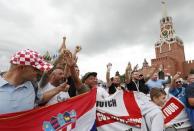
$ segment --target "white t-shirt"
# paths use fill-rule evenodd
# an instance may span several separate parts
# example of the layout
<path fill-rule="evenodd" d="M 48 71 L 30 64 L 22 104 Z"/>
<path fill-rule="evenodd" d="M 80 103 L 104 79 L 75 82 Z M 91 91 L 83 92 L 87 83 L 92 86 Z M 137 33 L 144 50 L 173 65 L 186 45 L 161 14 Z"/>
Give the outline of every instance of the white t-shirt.
<path fill-rule="evenodd" d="M 63 101 L 67 100 L 67 99 L 71 97 L 69 96 L 68 92 L 62 92 L 62 91 L 56 95 L 49 100 L 46 105 L 50 105 Z M 49 83 L 46 85 L 45 86 L 42 90 L 42 93 L 46 92 L 55 88 L 55 86 L 54 86 Z"/>
<path fill-rule="evenodd" d="M 109 95 L 107 91 L 103 88 L 99 86 L 97 88 L 97 98 L 95 99 L 100 100 L 106 99 Z"/>

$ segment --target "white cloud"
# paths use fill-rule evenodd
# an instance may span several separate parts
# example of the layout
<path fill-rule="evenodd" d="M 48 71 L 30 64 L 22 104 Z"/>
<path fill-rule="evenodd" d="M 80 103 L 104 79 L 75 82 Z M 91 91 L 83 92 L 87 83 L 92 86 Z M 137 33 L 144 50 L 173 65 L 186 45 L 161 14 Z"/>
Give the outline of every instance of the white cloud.
<path fill-rule="evenodd" d="M 137 63 L 141 69 L 144 58 L 146 58 L 150 65 L 150 60 L 155 57 L 154 50 L 154 49 L 150 48 L 152 49 L 147 48 L 147 50 L 143 45 L 143 44 L 140 45 L 128 47 L 130 46 L 116 48 L 109 50 L 108 49 L 105 53 L 93 56 L 87 55 L 89 56 L 86 56 L 80 55 L 79 60 L 79 64 L 81 72 L 81 75 L 83 75 L 87 72 L 94 71 L 98 72 L 98 78 L 102 80 L 105 80 L 106 70 L 106 66 L 110 61 L 112 64 L 111 76 L 114 76 L 116 71 L 118 71 L 121 73 L 119 74 L 124 74 L 126 66 L 127 66 L 128 62 L 131 62 L 132 66 L 135 66 Z"/>
<path fill-rule="evenodd" d="M 81 0 L 19 0 L 21 1 L 15 0 L 10 1 L 6 0 L 0 0 L 0 61 L 4 61 L 0 65 L 0 70 L 5 69 L 8 64 L 5 64 L 13 53 L 18 50 L 25 48 L 30 48 L 43 53 L 47 50 L 53 53 L 59 48 L 63 36 L 67 35 L 67 47 L 73 49 L 76 44 L 81 44 L 83 49 L 80 55 L 79 63 L 82 74 L 88 71 L 98 71 L 100 79 L 105 79 L 106 62 L 113 62 L 112 72 L 112 76 L 117 69 L 122 74 L 128 61 L 131 61 L 134 66 L 137 62 L 141 66 L 144 58 L 147 58 L 149 63 L 151 58 L 155 58 L 154 44 L 159 38 L 159 21 L 161 17 L 161 1 L 151 0 L 147 1 L 143 0 L 130 1 L 126 0 Z M 193 40 L 194 36 L 194 19 L 191 15 L 192 10 L 193 0 L 183 1 L 172 0 L 168 2 L 168 14 L 173 17 L 173 19 L 175 30 L 178 35 L 185 43 L 185 54 L 187 59 L 194 59 L 192 51 L 194 48 Z"/>

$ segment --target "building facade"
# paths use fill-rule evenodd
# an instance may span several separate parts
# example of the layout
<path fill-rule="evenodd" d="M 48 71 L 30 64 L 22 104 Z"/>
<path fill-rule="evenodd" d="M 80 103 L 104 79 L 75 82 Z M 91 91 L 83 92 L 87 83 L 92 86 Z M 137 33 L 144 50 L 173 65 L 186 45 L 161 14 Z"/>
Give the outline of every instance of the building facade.
<path fill-rule="evenodd" d="M 175 31 L 173 25 L 172 17 L 167 16 L 166 6 L 166 2 L 162 2 L 163 8 L 163 16 L 161 20 L 160 21 L 160 38 L 155 44 L 155 52 L 156 58 L 152 59 L 151 60 L 151 65 L 149 66 L 146 60 L 144 60 L 142 69 L 142 73 L 145 74 L 149 74 L 154 71 L 156 70 L 156 71 L 161 69 L 166 73 L 170 73 L 172 76 L 176 74 L 176 72 L 180 72 L 182 73 L 182 77 L 184 77 L 188 75 L 191 69 L 194 69 L 194 60 L 186 61 L 185 58 L 184 46 L 183 42 L 175 33 Z"/>

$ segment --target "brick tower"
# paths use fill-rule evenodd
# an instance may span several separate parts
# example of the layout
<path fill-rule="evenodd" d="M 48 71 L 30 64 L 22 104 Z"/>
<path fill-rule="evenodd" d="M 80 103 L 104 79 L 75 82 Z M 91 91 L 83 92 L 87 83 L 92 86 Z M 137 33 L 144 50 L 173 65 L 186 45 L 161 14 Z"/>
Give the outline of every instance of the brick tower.
<path fill-rule="evenodd" d="M 185 62 L 185 57 L 183 41 L 177 36 L 176 35 L 173 26 L 172 17 L 167 16 L 166 4 L 167 3 L 163 1 L 162 3 L 163 11 L 163 16 L 161 20 L 160 21 L 160 40 L 156 42 L 155 47 L 156 59 L 152 59 L 151 61 L 153 66 L 157 67 L 161 65 L 163 66 L 165 72 L 167 72 L 173 75 L 178 71 L 183 72 L 184 72 L 184 67 L 183 63 Z"/>
<path fill-rule="evenodd" d="M 191 69 L 194 69 L 194 60 L 186 61 L 185 58 L 184 46 L 183 42 L 175 33 L 175 31 L 173 27 L 172 17 L 169 17 L 167 14 L 166 2 L 164 1 L 162 1 L 162 7 L 163 9 L 162 14 L 162 18 L 160 21 L 160 38 L 155 44 L 155 51 L 156 57 L 155 59 L 151 59 L 151 66 L 150 66 L 144 61 L 142 69 L 141 68 L 142 73 L 147 74 L 152 71 L 156 69 L 156 68 L 160 70 L 161 66 L 165 73 L 169 73 L 172 75 L 176 74 L 177 71 L 182 72 L 183 77 L 184 76 L 188 75 Z"/>

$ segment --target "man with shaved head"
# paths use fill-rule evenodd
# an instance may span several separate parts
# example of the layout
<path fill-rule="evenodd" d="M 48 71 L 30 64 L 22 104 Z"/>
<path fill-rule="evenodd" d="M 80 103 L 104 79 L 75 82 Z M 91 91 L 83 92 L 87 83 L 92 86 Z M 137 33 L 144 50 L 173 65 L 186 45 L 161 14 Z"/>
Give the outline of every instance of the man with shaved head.
<path fill-rule="evenodd" d="M 46 86 L 42 89 L 42 92 L 45 92 L 53 89 L 63 84 L 64 83 L 66 83 L 66 80 L 65 75 L 63 69 L 56 69 L 50 74 L 49 79 L 49 81 Z M 46 105 L 49 105 L 57 103 L 63 101 L 67 100 L 69 97 L 70 99 L 70 97 L 67 91 L 68 91 L 69 87 L 67 87 L 65 91 L 62 91 L 57 94 L 50 99 Z"/>

